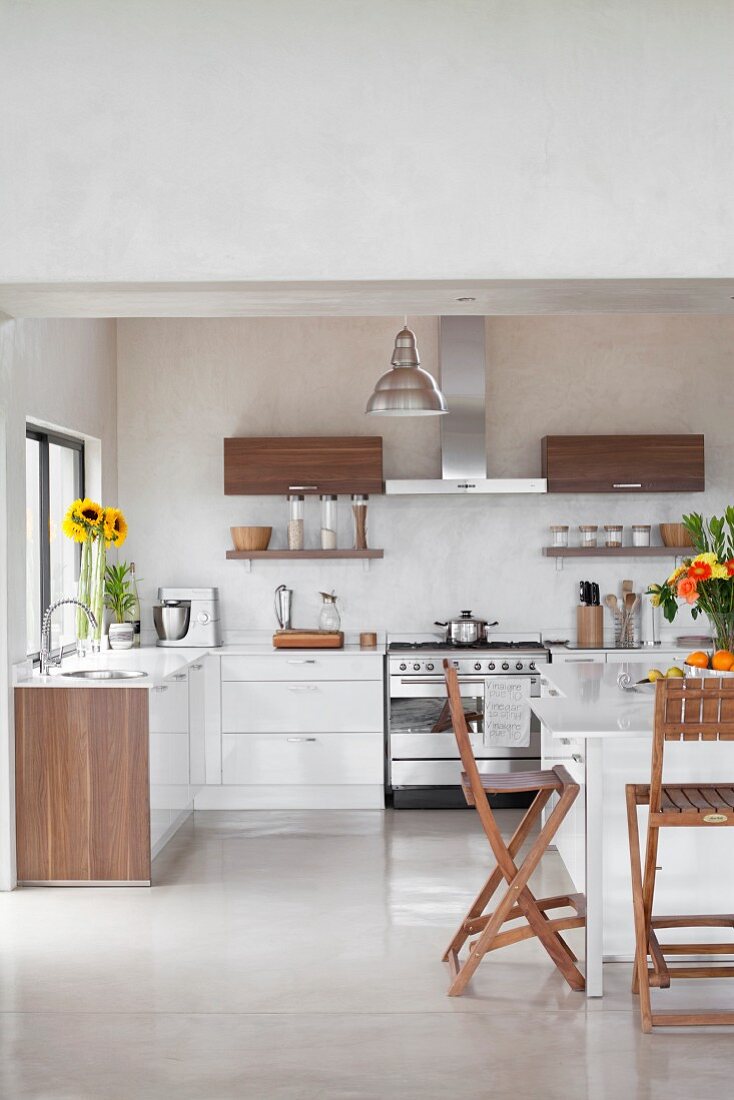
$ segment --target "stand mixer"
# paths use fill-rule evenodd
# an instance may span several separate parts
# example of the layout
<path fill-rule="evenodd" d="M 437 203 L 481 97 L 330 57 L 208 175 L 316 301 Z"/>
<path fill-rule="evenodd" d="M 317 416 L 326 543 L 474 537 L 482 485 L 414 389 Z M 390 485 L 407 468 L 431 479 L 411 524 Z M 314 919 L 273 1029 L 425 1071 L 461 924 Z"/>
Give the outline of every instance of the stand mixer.
<path fill-rule="evenodd" d="M 187 647 L 210 648 L 222 646 L 218 588 L 184 588 L 160 587 L 158 591 L 158 604 L 153 606 L 153 617 L 158 636 L 157 645 L 165 647 Z"/>

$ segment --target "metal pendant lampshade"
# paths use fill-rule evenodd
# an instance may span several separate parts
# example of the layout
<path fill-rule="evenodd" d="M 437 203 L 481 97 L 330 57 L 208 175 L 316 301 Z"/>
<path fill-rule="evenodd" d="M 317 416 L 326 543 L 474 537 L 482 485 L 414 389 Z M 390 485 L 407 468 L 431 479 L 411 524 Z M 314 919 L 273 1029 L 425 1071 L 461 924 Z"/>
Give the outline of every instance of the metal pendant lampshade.
<path fill-rule="evenodd" d="M 392 360 L 392 369 L 386 372 L 378 381 L 366 407 L 366 414 L 388 416 L 409 416 L 440 415 L 448 412 L 444 397 L 431 374 L 420 367 L 420 362 L 415 335 L 406 325 L 397 335 Z"/>

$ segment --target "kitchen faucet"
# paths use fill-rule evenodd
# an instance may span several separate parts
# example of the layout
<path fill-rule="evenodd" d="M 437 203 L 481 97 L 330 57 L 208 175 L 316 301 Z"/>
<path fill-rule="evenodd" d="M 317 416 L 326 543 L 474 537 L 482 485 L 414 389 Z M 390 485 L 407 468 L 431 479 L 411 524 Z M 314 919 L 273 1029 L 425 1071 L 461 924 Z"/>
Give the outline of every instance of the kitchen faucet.
<path fill-rule="evenodd" d="M 64 597 L 51 604 L 45 612 L 42 624 L 40 658 L 40 672 L 42 676 L 47 675 L 50 667 L 61 667 L 63 652 L 61 646 L 57 657 L 51 657 L 51 618 L 54 611 L 60 606 L 71 604 L 76 605 L 84 611 L 93 630 L 97 628 L 97 620 L 90 607 L 78 599 L 71 597 Z"/>

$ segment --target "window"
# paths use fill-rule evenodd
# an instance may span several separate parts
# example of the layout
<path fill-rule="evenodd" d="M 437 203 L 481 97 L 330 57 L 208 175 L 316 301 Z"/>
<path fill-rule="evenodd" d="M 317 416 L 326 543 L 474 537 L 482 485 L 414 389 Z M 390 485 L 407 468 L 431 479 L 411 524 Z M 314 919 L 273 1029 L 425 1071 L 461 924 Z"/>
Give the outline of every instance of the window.
<path fill-rule="evenodd" d="M 29 426 L 26 433 L 26 529 L 27 551 L 26 588 L 27 654 L 36 657 L 39 651 L 42 615 L 48 605 L 65 595 L 75 595 L 79 571 L 80 547 L 62 535 L 62 520 L 67 507 L 76 498 L 84 495 L 84 445 L 82 441 Z M 52 643 L 55 647 L 73 645 L 75 636 L 75 610 L 72 605 L 57 611 L 52 624 Z"/>

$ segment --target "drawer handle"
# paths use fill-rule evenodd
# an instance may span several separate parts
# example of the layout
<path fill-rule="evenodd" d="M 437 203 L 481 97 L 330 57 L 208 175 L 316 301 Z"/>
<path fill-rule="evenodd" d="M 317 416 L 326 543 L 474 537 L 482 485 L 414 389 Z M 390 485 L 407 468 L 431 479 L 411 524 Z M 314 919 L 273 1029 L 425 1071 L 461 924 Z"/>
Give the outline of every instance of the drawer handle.
<path fill-rule="evenodd" d="M 199 663 L 195 664 L 194 663 L 191 667 L 193 671 L 199 671 L 203 668 L 203 664 Z"/>
<path fill-rule="evenodd" d="M 583 758 L 581 754 L 577 753 L 573 753 L 572 758 L 575 762 L 579 763 L 583 763 Z"/>
<path fill-rule="evenodd" d="M 310 684 L 312 685 L 289 685 L 288 690 L 292 692 L 317 692 L 320 690 L 317 685 Z"/>
<path fill-rule="evenodd" d="M 168 690 L 168 685 L 157 685 L 152 688 L 153 691 L 158 692 L 164 692 Z"/>
<path fill-rule="evenodd" d="M 559 738 L 561 744 L 568 745 L 571 743 L 570 738 L 561 737 L 560 740 Z"/>
<path fill-rule="evenodd" d="M 635 489 L 633 488 L 641 489 L 643 484 L 639 483 L 613 483 L 613 488 L 618 489 Z"/>
<path fill-rule="evenodd" d="M 172 678 L 177 681 L 185 680 L 187 675 L 184 671 L 184 673 L 175 674 Z"/>
<path fill-rule="evenodd" d="M 594 663 L 594 658 L 569 658 L 567 663 Z"/>
<path fill-rule="evenodd" d="M 287 741 L 291 743 L 314 743 L 317 741 L 317 737 L 288 737 Z"/>
<path fill-rule="evenodd" d="M 316 659 L 290 659 L 286 662 L 291 665 L 295 665 L 316 664 Z"/>

